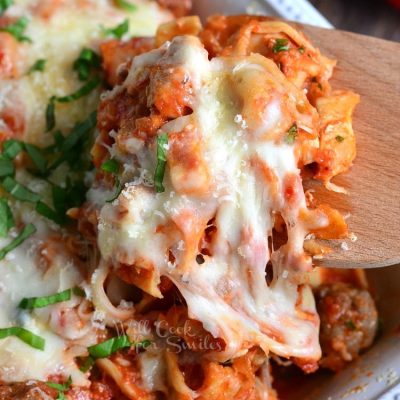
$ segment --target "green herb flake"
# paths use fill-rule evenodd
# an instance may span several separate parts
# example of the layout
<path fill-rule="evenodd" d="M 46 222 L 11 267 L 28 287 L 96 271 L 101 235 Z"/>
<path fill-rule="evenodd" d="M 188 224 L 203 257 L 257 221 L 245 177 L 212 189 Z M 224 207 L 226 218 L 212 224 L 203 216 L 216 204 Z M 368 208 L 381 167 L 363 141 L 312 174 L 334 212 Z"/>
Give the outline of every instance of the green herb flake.
<path fill-rule="evenodd" d="M 161 193 L 165 191 L 165 189 L 163 185 L 163 181 L 164 177 L 166 164 L 167 160 L 166 155 L 166 148 L 168 144 L 168 136 L 165 132 L 157 137 L 157 164 L 155 172 L 154 179 L 155 186 L 157 193 Z"/>
<path fill-rule="evenodd" d="M 297 136 L 298 130 L 296 123 L 294 123 L 288 131 L 286 136 L 285 140 L 287 144 L 293 144 L 295 141 Z"/>
<path fill-rule="evenodd" d="M 344 141 L 345 138 L 343 136 L 337 135 L 335 138 L 338 143 L 339 141 L 339 143 Z"/>
<path fill-rule="evenodd" d="M 124 21 L 119 25 L 114 28 L 104 28 L 103 26 L 103 31 L 105 36 L 111 36 L 120 39 L 129 31 L 129 20 L 127 19 Z"/>
<path fill-rule="evenodd" d="M 12 161 L 22 150 L 26 151 L 33 163 L 40 173 L 45 173 L 47 168 L 47 161 L 42 152 L 40 148 L 31 144 L 26 143 L 16 140 L 12 139 L 6 141 L 3 145 L 3 152 L 0 156 L 0 176 L 12 175 L 14 173 L 1 173 L 2 167 L 1 169 L 2 164 L 1 160 L 4 160 L 3 164 L 6 165 L 6 161 L 9 160 L 9 169 L 11 169 L 11 163 L 14 169 Z"/>
<path fill-rule="evenodd" d="M 46 60 L 44 59 L 38 59 L 30 68 L 28 71 L 28 75 L 29 74 L 33 72 L 42 72 L 45 70 L 46 64 Z"/>
<path fill-rule="evenodd" d="M 89 356 L 80 360 L 80 368 L 79 368 L 82 372 L 86 372 L 91 369 L 94 364 L 96 359 L 106 358 L 110 356 L 116 352 L 125 348 L 135 347 L 137 349 L 145 349 L 150 346 L 152 342 L 146 339 L 140 342 L 130 342 L 128 335 L 123 335 L 112 338 L 101 343 L 88 347 Z"/>
<path fill-rule="evenodd" d="M 46 117 L 46 132 L 50 131 L 54 128 L 56 124 L 55 117 L 55 102 L 63 103 L 67 103 L 75 101 L 91 93 L 95 88 L 101 84 L 102 80 L 100 77 L 95 77 L 89 81 L 78 90 L 70 95 L 62 96 L 58 97 L 54 96 L 51 97 L 47 106 L 45 115 Z"/>
<path fill-rule="evenodd" d="M 61 131 L 56 131 L 54 134 L 55 148 L 58 150 L 60 150 L 63 142 L 65 138 L 64 137 Z"/>
<path fill-rule="evenodd" d="M 30 223 L 24 227 L 21 233 L 6 246 L 0 250 L 0 260 L 4 259 L 4 258 L 9 252 L 13 250 L 21 244 L 33 234 L 36 232 L 36 227 L 32 224 Z"/>
<path fill-rule="evenodd" d="M 15 169 L 13 161 L 3 155 L 0 155 L 0 177 L 4 177 L 13 175 L 15 171 Z"/>
<path fill-rule="evenodd" d="M 63 188 L 60 187 L 56 185 L 53 185 L 52 190 L 52 199 L 54 206 L 56 210 L 59 214 L 65 214 L 66 211 L 68 207 L 67 204 L 67 191 Z"/>
<path fill-rule="evenodd" d="M 43 154 L 42 153 L 41 149 L 31 144 L 25 143 L 24 146 L 26 151 L 39 172 L 44 173 L 46 172 L 47 168 L 47 161 Z"/>
<path fill-rule="evenodd" d="M 7 9 L 9 7 L 13 4 L 13 0 L 0 0 L 0 15 L 2 15 Z"/>
<path fill-rule="evenodd" d="M 120 8 L 126 11 L 130 12 L 134 12 L 137 10 L 137 6 L 125 0 L 115 0 L 116 5 Z"/>
<path fill-rule="evenodd" d="M 97 115 L 96 110 L 89 115 L 87 119 L 81 122 L 77 123 L 71 131 L 69 135 L 65 138 L 62 144 L 61 149 L 62 152 L 66 152 L 70 150 L 87 134 L 93 129 L 95 128 L 97 121 Z"/>
<path fill-rule="evenodd" d="M 13 216 L 10 208 L 6 199 L 2 198 L 0 200 L 0 237 L 6 237 L 7 234 L 10 229 L 15 226 L 15 224 Z"/>
<path fill-rule="evenodd" d="M 65 400 L 65 396 L 64 392 L 68 391 L 72 384 L 72 380 L 71 375 L 66 382 L 62 384 L 53 382 L 46 382 L 46 385 L 53 389 L 58 390 L 58 396 L 56 400 Z"/>
<path fill-rule="evenodd" d="M 121 181 L 117 178 L 115 178 L 116 180 L 116 186 L 115 193 L 112 198 L 111 198 L 105 201 L 108 203 L 111 203 L 118 198 L 123 189 L 123 185 Z"/>
<path fill-rule="evenodd" d="M 72 293 L 77 296 L 80 297 L 84 297 L 84 298 L 86 297 L 86 293 L 85 292 L 82 288 L 78 287 L 76 287 L 72 289 Z"/>
<path fill-rule="evenodd" d="M 100 77 L 96 77 L 89 81 L 77 91 L 69 95 L 56 98 L 56 101 L 62 103 L 68 103 L 79 99 L 87 95 L 93 91 L 101 82 L 101 78 Z"/>
<path fill-rule="evenodd" d="M 15 158 L 23 149 L 24 147 L 21 141 L 10 139 L 3 143 L 3 150 L 2 154 L 6 157 L 11 160 Z"/>
<path fill-rule="evenodd" d="M 31 191 L 10 177 L 6 177 L 2 184 L 3 188 L 9 193 L 16 199 L 22 201 L 36 203 L 41 199 L 40 195 Z"/>
<path fill-rule="evenodd" d="M 92 69 L 99 69 L 101 64 L 101 59 L 99 55 L 93 50 L 88 48 L 84 48 L 81 52 L 79 56 L 75 61 L 73 65 L 73 69 L 78 73 L 78 76 L 81 81 L 84 81 L 88 79 Z"/>
<path fill-rule="evenodd" d="M 305 52 L 305 47 L 304 46 L 300 46 L 298 49 L 298 50 L 300 54 L 304 54 Z"/>
<path fill-rule="evenodd" d="M 55 128 L 55 105 L 56 97 L 52 96 L 50 99 L 46 109 L 46 114 L 45 112 L 46 120 L 46 131 L 48 132 Z"/>
<path fill-rule="evenodd" d="M 81 180 L 74 182 L 67 180 L 67 199 L 68 201 L 67 208 L 76 207 L 77 207 L 81 206 L 86 199 L 86 189 L 87 189 L 83 181 Z"/>
<path fill-rule="evenodd" d="M 101 165 L 101 169 L 106 172 L 115 174 L 116 173 L 117 173 L 119 169 L 119 165 L 118 161 L 114 159 L 111 159 L 106 161 Z"/>
<path fill-rule="evenodd" d="M 41 201 L 38 201 L 36 205 L 36 212 L 41 215 L 50 220 L 51 220 L 59 225 L 64 225 L 66 221 L 66 218 L 65 213 L 60 213 L 54 210 L 46 204 Z"/>
<path fill-rule="evenodd" d="M 352 320 L 347 320 L 349 321 L 345 321 L 345 326 L 350 330 L 355 331 L 357 328 L 355 324 Z"/>
<path fill-rule="evenodd" d="M 273 53 L 276 54 L 280 52 L 287 51 L 289 50 L 289 44 L 288 39 L 278 38 L 279 39 L 275 39 L 275 43 L 272 48 Z"/>
<path fill-rule="evenodd" d="M 45 347 L 45 341 L 42 337 L 38 336 L 31 332 L 21 327 L 10 327 L 8 328 L 4 328 L 0 329 L 0 339 L 3 339 L 7 337 L 13 336 L 17 337 L 22 341 L 32 347 L 43 351 Z"/>
<path fill-rule="evenodd" d="M 19 304 L 18 307 L 22 309 L 33 309 L 47 307 L 47 306 L 62 302 L 67 301 L 71 299 L 72 289 L 67 290 L 63 291 L 56 294 L 41 297 L 23 298 Z"/>
<path fill-rule="evenodd" d="M 80 358 L 80 368 L 79 366 L 80 371 L 85 373 L 91 369 L 95 362 L 95 360 L 91 357 L 90 356 L 85 358 Z"/>
<path fill-rule="evenodd" d="M 127 335 L 121 335 L 123 336 L 118 336 L 110 339 L 98 344 L 88 347 L 89 354 L 93 359 L 106 358 L 121 349 L 131 347 L 132 345 Z"/>
<path fill-rule="evenodd" d="M 12 35 L 17 41 L 22 42 L 32 42 L 31 39 L 23 35 L 24 32 L 27 26 L 29 21 L 26 17 L 21 17 L 15 22 L 5 27 L 0 28 L 0 32 L 6 32 Z"/>

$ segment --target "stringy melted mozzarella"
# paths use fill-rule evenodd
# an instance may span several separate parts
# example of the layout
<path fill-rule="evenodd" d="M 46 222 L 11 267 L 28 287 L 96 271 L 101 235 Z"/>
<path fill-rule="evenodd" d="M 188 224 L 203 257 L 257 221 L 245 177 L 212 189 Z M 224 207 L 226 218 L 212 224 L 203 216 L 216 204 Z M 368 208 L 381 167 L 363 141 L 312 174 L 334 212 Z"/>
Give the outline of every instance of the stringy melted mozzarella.
<path fill-rule="evenodd" d="M 15 17 L 25 16 L 30 20 L 24 34 L 32 39 L 32 43 L 20 45 L 20 58 L 18 62 L 19 75 L 17 79 L 1 79 L 0 84 L 0 132 L 4 123 L 1 115 L 3 110 L 12 110 L 14 118 L 25 127 L 20 138 L 44 147 L 53 141 L 52 134 L 46 130 L 45 111 L 51 97 L 68 95 L 75 92 L 83 85 L 73 67 L 74 62 L 84 48 L 92 48 L 98 53 L 99 44 L 107 39 L 104 34 L 103 27 L 112 28 L 129 19 L 129 32 L 125 37 L 146 36 L 154 35 L 159 24 L 171 19 L 170 13 L 160 8 L 156 2 L 143 0 L 136 1 L 137 10 L 129 13 L 118 7 L 113 0 L 75 0 L 46 2 L 51 13 L 49 17 L 40 15 L 40 0 L 15 0 L 6 14 Z M 84 120 L 92 110 L 96 109 L 101 89 L 95 89 L 88 95 L 68 104 L 58 104 L 56 108 L 57 128 L 61 130 L 71 129 L 77 121 Z M 39 59 L 47 60 L 44 71 L 27 74 L 28 69 Z"/>
<path fill-rule="evenodd" d="M 325 225 L 327 220 L 311 218 L 311 211 L 307 210 L 294 146 L 285 142 L 286 133 L 294 121 L 313 132 L 313 115 L 302 111 L 307 101 L 303 93 L 289 83 L 273 62 L 259 55 L 246 57 L 216 58 L 210 60 L 197 38 L 187 36 L 176 38 L 159 49 L 135 58 L 124 85 L 115 89 L 108 96 L 116 96 L 126 87 L 137 84 L 148 76 L 147 66 L 161 68 L 180 67 L 190 79 L 193 89 L 193 113 L 166 123 L 158 133 L 168 133 L 167 167 L 164 179 L 165 192 L 156 194 L 154 189 L 137 177 L 145 170 L 153 172 L 156 166 L 156 149 L 154 141 L 149 147 L 136 139 L 130 159 L 139 163 L 136 179 L 128 181 L 117 201 L 103 206 L 100 217 L 98 242 L 103 258 L 118 268 L 121 263 L 153 271 L 153 284 L 148 292 L 161 298 L 157 285 L 162 274 L 173 280 L 186 300 L 190 317 L 199 320 L 214 336 L 223 338 L 226 344 L 225 351 L 211 355 L 216 359 L 221 360 L 240 355 L 254 345 L 283 356 L 317 360 L 320 356 L 318 337 L 318 320 L 311 291 L 307 285 L 300 285 L 304 272 L 310 269 L 311 261 L 303 252 L 303 241 L 309 227 L 299 215 L 308 215 L 315 225 Z M 272 234 L 275 213 L 280 213 L 286 222 L 289 242 L 270 255 L 268 240 Z M 211 255 L 204 255 L 204 263 L 198 264 L 196 259 L 203 242 L 205 229 L 212 218 L 217 229 L 208 248 Z M 274 278 L 269 287 L 266 282 L 266 266 L 269 260 L 273 262 Z M 126 154 L 119 154 L 114 144 L 115 157 L 126 160 Z M 168 261 L 169 251 L 174 255 L 175 263 Z"/>
<path fill-rule="evenodd" d="M 54 232 L 49 228 L 47 223 L 33 211 L 23 205 L 20 210 L 16 205 L 13 210 L 23 215 L 26 223 L 31 222 L 35 224 L 37 232 L 5 257 L 0 263 L 1 274 L 0 293 L 0 327 L 20 326 L 44 338 L 46 350 L 42 351 L 31 347 L 15 337 L 10 337 L 0 340 L 0 382 L 16 382 L 30 380 L 39 380 L 46 381 L 50 375 L 71 376 L 76 385 L 89 385 L 87 377 L 80 371 L 74 360 L 75 353 L 71 351 L 73 344 L 72 340 L 81 340 L 91 332 L 92 327 L 77 319 L 73 308 L 81 302 L 82 298 L 75 295 L 68 301 L 32 311 L 19 309 L 18 305 L 23 298 L 46 296 L 77 286 L 82 282 L 82 277 L 69 255 L 59 249 L 55 253 L 50 244 L 47 251 L 44 246 Z M 0 238 L 0 248 L 10 242 L 10 238 Z M 41 262 L 41 255 L 50 260 L 50 264 Z M 85 345 L 85 340 L 80 343 Z M 93 336 L 92 342 L 96 340 Z"/>

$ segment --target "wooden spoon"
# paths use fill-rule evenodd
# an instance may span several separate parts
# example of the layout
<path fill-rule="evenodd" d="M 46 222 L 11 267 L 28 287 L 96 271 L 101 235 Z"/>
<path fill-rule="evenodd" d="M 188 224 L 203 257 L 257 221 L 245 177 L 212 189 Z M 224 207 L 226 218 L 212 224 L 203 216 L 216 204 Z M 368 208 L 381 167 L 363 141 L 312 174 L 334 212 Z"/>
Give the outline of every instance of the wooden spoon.
<path fill-rule="evenodd" d="M 353 240 L 328 241 L 334 251 L 323 259 L 317 261 L 320 265 L 345 268 L 373 268 L 400 264 L 400 44 L 342 31 L 318 28 L 294 23 L 293 25 L 304 32 L 316 46 L 320 48 L 323 54 L 339 61 L 331 82 L 334 89 L 350 89 L 360 94 L 361 102 L 356 108 L 353 124 L 357 140 L 357 157 L 350 171 L 333 179 L 334 183 L 347 189 L 348 195 L 328 191 L 317 182 L 310 182 L 311 188 L 315 189 L 315 197 L 322 202 L 326 202 L 349 216 L 348 223 Z M 195 2 L 195 10 L 205 19 L 210 8 L 214 12 L 218 12 L 217 3 L 206 2 Z M 232 2 L 238 8 L 241 2 Z M 205 9 L 206 4 L 211 7 Z"/>
<path fill-rule="evenodd" d="M 348 195 L 326 191 L 321 185 L 312 181 L 312 186 L 316 191 L 316 197 L 330 204 L 345 214 L 349 212 L 348 225 L 356 241 L 349 240 L 330 243 L 335 250 L 320 263 L 325 266 L 336 266 L 348 268 L 362 267 L 367 268 L 381 267 L 400 263 L 400 44 L 370 37 L 337 30 L 329 30 L 296 24 L 324 54 L 339 61 L 331 82 L 334 89 L 347 88 L 360 94 L 361 102 L 356 108 L 353 120 L 353 126 L 357 140 L 357 157 L 353 166 L 349 172 L 335 178 L 333 182 L 347 189 Z"/>

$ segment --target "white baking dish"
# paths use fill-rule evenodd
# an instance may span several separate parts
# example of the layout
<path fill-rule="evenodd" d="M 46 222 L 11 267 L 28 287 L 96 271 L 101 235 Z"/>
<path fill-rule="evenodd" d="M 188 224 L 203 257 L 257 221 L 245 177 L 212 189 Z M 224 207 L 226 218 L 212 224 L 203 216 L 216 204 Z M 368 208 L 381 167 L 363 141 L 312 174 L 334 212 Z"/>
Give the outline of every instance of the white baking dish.
<path fill-rule="evenodd" d="M 371 349 L 358 360 L 336 375 L 324 375 L 312 380 L 308 383 L 296 388 L 295 394 L 290 400 L 373 400 L 377 399 L 384 400 L 400 400 L 400 265 L 386 268 L 368 271 L 368 275 L 371 285 L 376 292 L 380 316 L 383 322 L 383 333 Z M 199 15 L 204 19 L 209 15 L 215 13 L 228 14 L 251 13 L 277 15 L 277 9 L 268 4 L 266 0 L 251 1 L 247 0 L 194 0 L 195 5 L 194 13 Z M 311 10 L 307 17 L 313 16 L 314 20 L 307 21 L 320 26 L 324 24 Z M 282 0 L 273 3 L 289 3 Z"/>

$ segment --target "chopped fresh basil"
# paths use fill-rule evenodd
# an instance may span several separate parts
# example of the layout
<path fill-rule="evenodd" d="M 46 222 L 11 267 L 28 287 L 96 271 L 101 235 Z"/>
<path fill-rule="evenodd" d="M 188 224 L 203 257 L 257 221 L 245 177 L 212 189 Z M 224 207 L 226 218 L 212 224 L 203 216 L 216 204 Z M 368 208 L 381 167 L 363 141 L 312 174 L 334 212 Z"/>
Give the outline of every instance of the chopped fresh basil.
<path fill-rule="evenodd" d="M 1 168 L 2 164 L 7 165 L 6 161 L 9 160 L 9 169 L 11 169 L 11 163 L 13 169 L 13 163 L 10 161 L 13 159 L 23 150 L 27 152 L 33 163 L 39 171 L 39 172 L 44 173 L 47 168 L 47 161 L 43 154 L 41 149 L 36 146 L 16 140 L 11 139 L 6 141 L 3 145 L 3 152 L 0 156 L 0 176 L 6 176 L 1 174 Z M 1 160 L 5 161 L 1 164 Z M 9 173 L 5 175 L 12 175 Z"/>
<path fill-rule="evenodd" d="M 113 174 L 117 173 L 119 169 L 119 164 L 115 159 L 111 159 L 106 161 L 101 165 L 101 169 L 106 172 Z M 115 193 L 112 198 L 111 198 L 105 201 L 109 203 L 112 202 L 118 198 L 123 188 L 123 187 L 122 183 L 117 176 L 115 176 L 116 188 L 116 189 Z"/>
<path fill-rule="evenodd" d="M 91 357 L 90 356 L 88 357 L 79 359 L 80 363 L 80 368 L 79 366 L 80 371 L 84 372 L 84 373 L 90 370 L 94 364 L 95 362 L 95 360 Z"/>
<path fill-rule="evenodd" d="M 157 164 L 155 172 L 154 179 L 155 187 L 157 192 L 160 193 L 166 191 L 163 185 L 163 181 L 164 177 L 166 164 L 167 160 L 166 155 L 166 147 L 168 144 L 168 136 L 165 132 L 157 137 Z"/>
<path fill-rule="evenodd" d="M 305 47 L 304 46 L 300 46 L 298 49 L 298 50 L 300 54 L 304 54 L 305 52 Z"/>
<path fill-rule="evenodd" d="M 86 191 L 86 187 L 82 181 L 71 182 L 70 178 L 67 178 L 65 189 L 56 185 L 52 185 L 52 200 L 54 207 L 54 209 L 50 207 L 46 204 L 40 201 L 36 205 L 36 211 L 40 214 L 60 225 L 65 225 L 69 219 L 66 214 L 68 209 L 74 207 L 79 207 L 85 201 Z"/>
<path fill-rule="evenodd" d="M 80 370 L 83 372 L 87 372 L 94 364 L 96 359 L 106 358 L 118 351 L 122 349 L 132 347 L 145 349 L 151 345 L 151 341 L 146 339 L 140 342 L 130 342 L 128 335 L 123 335 L 112 338 L 101 343 L 88 347 L 89 356 L 81 360 Z"/>
<path fill-rule="evenodd" d="M 82 122 L 76 124 L 68 136 L 64 140 L 61 147 L 61 152 L 66 152 L 70 150 L 88 133 L 96 126 L 97 120 L 97 114 L 95 111 L 90 114 L 88 118 Z"/>
<path fill-rule="evenodd" d="M 15 171 L 15 169 L 13 161 L 3 155 L 0 154 L 0 177 L 3 177 L 13 175 Z"/>
<path fill-rule="evenodd" d="M 112 36 L 116 38 L 121 39 L 129 30 L 129 20 L 127 19 L 124 21 L 119 25 L 114 28 L 104 28 L 103 26 L 103 31 L 106 36 Z"/>
<path fill-rule="evenodd" d="M 62 103 L 66 103 L 74 101 L 87 95 L 95 89 L 101 82 L 101 78 L 100 77 L 96 77 L 89 81 L 77 91 L 69 95 L 60 97 L 56 97 L 56 101 Z"/>
<path fill-rule="evenodd" d="M 55 126 L 55 105 L 56 97 L 54 96 L 53 95 L 50 99 L 46 109 L 46 114 L 45 112 L 46 118 L 46 130 L 47 132 L 52 130 Z"/>
<path fill-rule="evenodd" d="M 31 332 L 21 327 L 10 327 L 8 328 L 4 328 L 0 329 L 0 339 L 3 339 L 7 337 L 13 336 L 17 337 L 24 342 L 32 347 L 43 351 L 45 347 L 45 341 L 42 337 L 38 336 Z"/>
<path fill-rule="evenodd" d="M 33 72 L 40 71 L 38 72 L 43 72 L 45 68 L 46 64 L 46 60 L 44 59 L 38 59 L 31 67 L 28 72 L 28 74 L 32 73 Z"/>
<path fill-rule="evenodd" d="M 280 52 L 287 51 L 289 50 L 288 39 L 278 38 L 279 39 L 275 39 L 275 43 L 272 48 L 273 53 L 275 54 Z"/>
<path fill-rule="evenodd" d="M 101 169 L 106 172 L 111 173 L 117 173 L 119 169 L 119 163 L 115 159 L 111 159 L 106 161 L 101 165 Z"/>
<path fill-rule="evenodd" d="M 19 183 L 12 178 L 8 176 L 4 180 L 2 184 L 3 188 L 15 198 L 18 200 L 22 201 L 35 203 L 39 201 L 41 197 L 40 195 L 31 191 L 24 186 Z"/>
<path fill-rule="evenodd" d="M 68 208 L 81 206 L 84 201 L 85 201 L 86 197 L 86 188 L 84 182 L 80 180 L 73 182 L 69 179 L 67 179 L 66 196 L 67 196 L 68 204 L 67 203 Z"/>
<path fill-rule="evenodd" d="M 36 227 L 32 224 L 30 223 L 24 227 L 21 233 L 6 246 L 0 250 L 0 260 L 4 258 L 9 252 L 13 250 L 21 244 L 34 233 L 36 232 Z"/>
<path fill-rule="evenodd" d="M 76 287 L 72 289 L 72 293 L 77 296 L 80 297 L 86 297 L 86 293 L 85 292 L 82 288 L 78 287 Z"/>
<path fill-rule="evenodd" d="M 137 10 L 137 6 L 125 0 L 115 0 L 116 3 L 118 7 L 125 10 L 129 12 L 134 12 Z"/>
<path fill-rule="evenodd" d="M 46 385 L 53 389 L 58 390 L 58 395 L 56 399 L 57 400 L 66 400 L 64 392 L 68 391 L 72 384 L 72 379 L 70 375 L 68 379 L 65 383 L 62 384 L 53 382 L 46 382 Z"/>
<path fill-rule="evenodd" d="M 25 143 L 24 146 L 26 151 L 39 172 L 44 173 L 46 172 L 47 168 L 47 161 L 42 152 L 38 147 L 31 144 Z"/>
<path fill-rule="evenodd" d="M 123 187 L 123 185 L 121 181 L 116 177 L 115 176 L 116 182 L 116 186 L 115 193 L 112 198 L 111 198 L 105 201 L 108 203 L 110 203 L 117 199 L 122 191 Z"/>
<path fill-rule="evenodd" d="M 77 72 L 80 80 L 83 81 L 87 80 L 90 74 L 92 68 L 96 69 L 100 69 L 101 60 L 100 56 L 93 50 L 88 48 L 84 48 L 81 52 L 79 56 L 75 61 L 73 65 L 73 69 Z"/>
<path fill-rule="evenodd" d="M 89 354 L 93 359 L 104 358 L 108 357 L 119 350 L 125 348 L 131 347 L 132 345 L 127 335 L 115 337 L 98 344 L 88 347 Z"/>
<path fill-rule="evenodd" d="M 52 96 L 50 99 L 46 109 L 46 131 L 50 131 L 54 128 L 56 124 L 55 117 L 55 102 L 64 103 L 68 103 L 79 99 L 87 95 L 95 89 L 101 82 L 101 77 L 96 77 L 89 81 L 77 91 L 69 95 L 60 97 Z"/>
<path fill-rule="evenodd" d="M 72 293 L 72 289 L 68 289 L 57 294 L 41 297 L 23 298 L 19 304 L 18 307 L 22 309 L 30 309 L 41 308 L 58 303 L 70 300 Z"/>
<path fill-rule="evenodd" d="M 0 200 L 0 237 L 5 237 L 10 229 L 14 226 L 15 226 L 14 219 L 10 208 L 6 199 L 2 198 Z"/>
<path fill-rule="evenodd" d="M 61 131 L 57 131 L 54 133 L 55 149 L 60 150 L 63 142 L 65 138 L 64 137 Z"/>
<path fill-rule="evenodd" d="M 22 42 L 31 42 L 31 39 L 23 35 L 24 32 L 27 26 L 29 21 L 26 17 L 21 17 L 15 22 L 5 27 L 0 28 L 0 31 L 10 33 L 17 41 Z"/>
<path fill-rule="evenodd" d="M 55 211 L 50 207 L 46 204 L 41 201 L 38 201 L 35 208 L 38 213 L 48 219 L 60 225 L 64 225 L 66 221 L 65 211 L 64 213 L 59 213 Z"/>
<path fill-rule="evenodd" d="M 288 131 L 285 140 L 287 144 L 293 144 L 295 141 L 297 136 L 298 130 L 297 125 L 294 123 Z"/>
<path fill-rule="evenodd" d="M 2 154 L 6 157 L 11 160 L 15 158 L 23 149 L 23 145 L 20 141 L 12 139 L 9 139 L 3 143 L 3 150 Z"/>
<path fill-rule="evenodd" d="M 345 138 L 343 136 L 337 135 L 335 138 L 337 142 L 343 142 Z"/>
<path fill-rule="evenodd" d="M 72 383 L 72 379 L 71 376 L 70 376 L 67 381 L 67 382 L 63 384 L 52 382 L 46 382 L 46 385 L 57 390 L 61 391 L 65 391 L 69 389 Z"/>
<path fill-rule="evenodd" d="M 62 212 L 64 215 L 68 207 L 67 204 L 67 190 L 56 185 L 55 184 L 52 188 L 52 200 L 57 213 L 61 214 Z"/>
<path fill-rule="evenodd" d="M 6 10 L 9 7 L 13 4 L 13 0 L 0 0 L 0 15 L 2 15 Z"/>
<path fill-rule="evenodd" d="M 144 340 L 140 342 L 131 342 L 126 334 L 121 336 L 118 336 L 107 340 L 101 343 L 88 347 L 89 354 L 93 359 L 106 358 L 121 349 L 130 347 L 134 346 L 135 347 L 139 347 L 146 348 L 151 344 L 151 340 Z"/>

